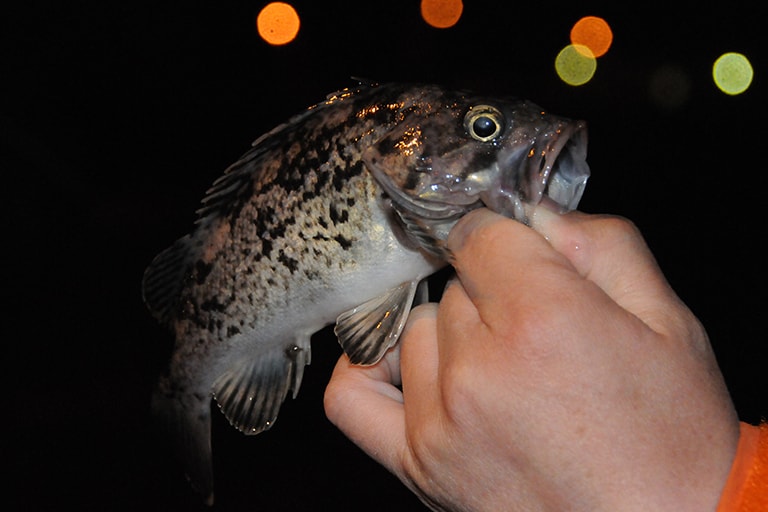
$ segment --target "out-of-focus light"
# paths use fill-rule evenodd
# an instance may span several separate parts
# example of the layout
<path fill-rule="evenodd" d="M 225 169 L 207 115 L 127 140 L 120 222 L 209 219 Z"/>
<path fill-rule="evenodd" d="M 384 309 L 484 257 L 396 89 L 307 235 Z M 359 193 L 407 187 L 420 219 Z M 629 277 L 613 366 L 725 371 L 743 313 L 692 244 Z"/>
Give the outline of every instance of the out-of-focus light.
<path fill-rule="evenodd" d="M 597 62 L 589 48 L 582 45 L 577 45 L 571 44 L 564 47 L 558 54 L 555 60 L 555 68 L 558 75 L 565 83 L 574 86 L 582 85 L 588 82 L 594 75 L 597 66 Z"/>
<path fill-rule="evenodd" d="M 591 53 L 594 58 L 601 57 L 607 52 L 611 45 L 613 40 L 613 34 L 611 28 L 605 20 L 599 17 L 593 16 L 586 16 L 577 21 L 572 28 L 570 34 L 571 42 L 578 49 L 578 45 L 582 45 L 590 49 Z"/>
<path fill-rule="evenodd" d="M 300 25 L 300 19 L 295 9 L 289 4 L 282 2 L 273 2 L 268 4 L 259 12 L 256 22 L 259 35 L 268 43 L 272 45 L 283 45 L 293 41 L 298 33 Z"/>
<path fill-rule="evenodd" d="M 754 71 L 749 61 L 743 54 L 732 52 L 721 55 L 716 61 L 713 66 L 713 78 L 716 85 L 723 92 L 730 95 L 735 95 L 743 93 L 750 85 L 752 81 Z"/>
<path fill-rule="evenodd" d="M 463 4 L 461 0 L 422 0 L 420 9 L 422 17 L 426 23 L 435 28 L 448 28 L 454 26 L 460 18 L 463 10 Z"/>
<path fill-rule="evenodd" d="M 648 92 L 651 101 L 658 106 L 672 110 L 682 107 L 689 100 L 691 87 L 691 80 L 688 74 L 679 66 L 670 64 L 666 64 L 656 69 L 652 74 L 650 79 Z"/>

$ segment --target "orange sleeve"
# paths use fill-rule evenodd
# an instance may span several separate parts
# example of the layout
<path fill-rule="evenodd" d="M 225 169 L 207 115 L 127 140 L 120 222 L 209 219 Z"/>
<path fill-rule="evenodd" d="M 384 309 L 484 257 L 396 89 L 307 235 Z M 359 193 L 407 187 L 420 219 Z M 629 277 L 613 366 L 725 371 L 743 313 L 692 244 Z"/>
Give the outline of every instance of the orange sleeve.
<path fill-rule="evenodd" d="M 732 467 L 721 497 L 717 512 L 763 512 L 768 511 L 768 423 L 764 423 L 759 427 L 742 422 L 740 426 L 740 438 Z"/>

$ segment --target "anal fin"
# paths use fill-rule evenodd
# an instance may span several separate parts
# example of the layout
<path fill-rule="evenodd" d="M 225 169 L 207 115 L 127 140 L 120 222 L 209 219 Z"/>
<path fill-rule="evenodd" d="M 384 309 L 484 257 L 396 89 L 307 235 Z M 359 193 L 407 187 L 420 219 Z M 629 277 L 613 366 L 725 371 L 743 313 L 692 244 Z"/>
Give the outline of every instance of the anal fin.
<path fill-rule="evenodd" d="M 405 282 L 381 295 L 339 315 L 334 331 L 337 336 L 342 347 L 353 364 L 370 365 L 377 363 L 390 347 L 395 345 L 404 326 L 417 289 L 418 281 Z"/>

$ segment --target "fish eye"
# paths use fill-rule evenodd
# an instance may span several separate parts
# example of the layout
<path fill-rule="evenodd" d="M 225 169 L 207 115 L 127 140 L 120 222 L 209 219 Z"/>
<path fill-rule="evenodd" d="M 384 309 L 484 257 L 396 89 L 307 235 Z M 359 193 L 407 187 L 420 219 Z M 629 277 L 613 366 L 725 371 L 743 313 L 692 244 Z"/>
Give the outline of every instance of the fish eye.
<path fill-rule="evenodd" d="M 464 123 L 464 127 L 468 134 L 477 140 L 484 142 L 494 139 L 500 136 L 504 125 L 504 120 L 503 116 L 499 110 L 489 105 L 478 105 L 471 108 L 465 116 Z"/>

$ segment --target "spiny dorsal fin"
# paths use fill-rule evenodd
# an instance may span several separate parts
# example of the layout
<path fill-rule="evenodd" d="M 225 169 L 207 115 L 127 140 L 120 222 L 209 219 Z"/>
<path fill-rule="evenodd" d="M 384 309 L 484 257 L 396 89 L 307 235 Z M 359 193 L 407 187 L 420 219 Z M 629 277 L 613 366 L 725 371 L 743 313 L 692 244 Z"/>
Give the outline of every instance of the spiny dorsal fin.
<path fill-rule="evenodd" d="M 297 114 L 259 137 L 252 143 L 252 147 L 235 162 L 229 166 L 207 191 L 201 206 L 197 211 L 198 218 L 196 222 L 203 225 L 210 219 L 225 212 L 232 205 L 236 198 L 251 193 L 250 187 L 258 180 L 256 174 L 264 168 L 263 163 L 264 158 L 273 158 L 272 150 L 278 148 L 284 143 L 286 136 L 302 126 L 306 119 L 316 115 L 329 106 L 331 102 L 327 100 L 316 104 Z M 361 87 L 355 90 L 344 89 L 346 97 L 355 94 L 365 87 Z M 340 90 L 336 95 L 342 95 Z"/>
<path fill-rule="evenodd" d="M 417 289 L 418 281 L 410 281 L 388 291 L 384 294 L 339 315 L 334 330 L 342 347 L 353 364 L 370 365 L 377 363 L 390 347 L 394 346 L 398 339 L 406 320 Z"/>
<path fill-rule="evenodd" d="M 283 350 L 273 350 L 267 353 L 241 361 L 215 380 L 213 387 L 213 395 L 220 408 L 232 425 L 242 432 L 248 434 L 257 434 L 272 427 L 278 415 L 279 410 L 289 391 L 293 391 L 294 398 L 301 384 L 304 368 L 310 361 L 310 346 L 308 339 L 299 343 L 287 344 Z"/>

